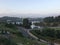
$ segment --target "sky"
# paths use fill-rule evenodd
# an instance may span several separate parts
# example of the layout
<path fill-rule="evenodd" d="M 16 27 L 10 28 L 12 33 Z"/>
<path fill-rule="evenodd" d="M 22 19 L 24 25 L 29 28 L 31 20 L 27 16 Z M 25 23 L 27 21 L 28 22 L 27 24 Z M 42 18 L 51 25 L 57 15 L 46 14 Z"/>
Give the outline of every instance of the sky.
<path fill-rule="evenodd" d="M 10 16 L 23 17 L 39 17 L 52 16 L 56 16 L 60 14 L 60 0 L 0 0 L 0 17 L 3 16 Z"/>

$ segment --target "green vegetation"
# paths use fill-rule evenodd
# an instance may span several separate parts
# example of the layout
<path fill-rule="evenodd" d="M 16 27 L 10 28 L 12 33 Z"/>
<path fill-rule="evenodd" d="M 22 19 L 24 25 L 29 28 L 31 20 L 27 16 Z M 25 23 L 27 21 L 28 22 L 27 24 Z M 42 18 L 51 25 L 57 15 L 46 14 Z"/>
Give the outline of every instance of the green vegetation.
<path fill-rule="evenodd" d="M 6 22 L 5 27 L 10 28 L 16 29 L 16 25 L 10 24 L 12 23 L 8 24 Z"/>
<path fill-rule="evenodd" d="M 15 44 L 20 45 L 47 45 L 44 43 L 38 43 L 38 41 L 36 40 L 34 40 L 24 37 L 21 32 L 19 32 L 15 25 L 10 24 L 12 25 L 8 24 L 0 24 L 0 31 L 4 31 L 2 32 L 7 31 L 11 33 L 9 34 L 4 35 L 6 34 L 2 34 L 4 33 L 0 34 L 2 36 L 4 36 L 5 35 L 4 39 L 2 38 L 1 37 L 0 44 L 2 45 L 2 42 L 3 44 L 4 45 L 6 44 L 7 45 L 17 45 Z M 8 38 L 6 40 L 5 37 L 6 37 Z M 7 36 L 9 36 L 11 37 L 7 37 Z M 13 26 L 14 26 L 14 27 L 13 28 Z M 9 40 L 9 38 L 10 38 L 10 39 Z M 3 42 L 3 41 L 4 41 L 5 42 Z"/>
<path fill-rule="evenodd" d="M 0 37 L 0 45 L 18 45 L 16 43 L 11 40 L 4 37 Z"/>
<path fill-rule="evenodd" d="M 59 26 L 60 24 L 60 16 L 55 17 L 51 16 L 53 17 L 45 17 L 44 19 L 44 23 L 46 23 L 46 26 Z"/>
<path fill-rule="evenodd" d="M 53 17 L 52 15 L 52 17 L 48 17 L 44 18 L 44 21 L 49 23 L 56 22 L 60 23 L 60 16 Z"/>
<path fill-rule="evenodd" d="M 35 23 L 34 24 L 38 26 L 49 27 L 55 27 L 60 26 L 60 16 L 52 17 L 54 16 L 50 17 L 45 17 L 43 20 L 43 22 Z"/>
<path fill-rule="evenodd" d="M 38 38 L 43 39 L 47 41 L 58 42 L 60 42 L 60 30 L 57 30 L 49 28 L 45 28 L 41 30 L 32 30 L 31 33 L 32 33 L 38 37 Z"/>
<path fill-rule="evenodd" d="M 28 28 L 28 29 L 31 28 L 31 22 L 28 22 L 30 21 L 26 18 L 24 19 L 23 20 L 23 27 Z"/>

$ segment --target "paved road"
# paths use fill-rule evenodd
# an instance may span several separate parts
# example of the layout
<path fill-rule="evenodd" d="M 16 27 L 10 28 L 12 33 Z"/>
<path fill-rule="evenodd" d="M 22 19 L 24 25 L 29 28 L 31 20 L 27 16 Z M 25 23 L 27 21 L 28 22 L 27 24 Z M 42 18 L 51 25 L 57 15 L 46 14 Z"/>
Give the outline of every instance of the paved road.
<path fill-rule="evenodd" d="M 33 35 L 29 32 L 30 30 L 31 29 L 27 29 L 20 27 L 18 27 L 18 29 L 23 35 L 23 36 L 33 39 L 39 39 L 37 37 Z"/>
<path fill-rule="evenodd" d="M 22 27 L 18 27 L 18 29 L 23 35 L 23 36 L 33 39 L 38 40 L 38 38 L 31 33 L 30 32 L 31 29 L 26 29 Z M 41 39 L 41 42 L 46 43 L 47 43 L 47 42 Z"/>
<path fill-rule="evenodd" d="M 21 27 L 18 27 L 18 30 L 24 35 L 22 36 L 28 37 L 27 30 Z"/>
<path fill-rule="evenodd" d="M 28 38 L 34 39 L 38 40 L 38 38 L 32 34 L 30 32 L 31 29 L 26 29 L 22 27 L 18 27 L 18 29 L 23 35 L 24 36 Z M 44 40 L 40 39 L 40 41 L 48 44 L 49 45 L 50 45 L 50 43 Z M 60 44 L 53 43 L 55 44 L 53 45 L 60 45 Z"/>

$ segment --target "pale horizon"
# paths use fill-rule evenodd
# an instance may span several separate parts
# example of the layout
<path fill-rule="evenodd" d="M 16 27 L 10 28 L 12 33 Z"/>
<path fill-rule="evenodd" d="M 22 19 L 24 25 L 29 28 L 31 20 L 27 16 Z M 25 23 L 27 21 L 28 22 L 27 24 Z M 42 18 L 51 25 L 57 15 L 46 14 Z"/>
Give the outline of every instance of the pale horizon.
<path fill-rule="evenodd" d="M 4 16 L 8 16 L 19 17 L 41 17 L 54 16 L 60 15 L 60 0 L 8 0 L 10 1 L 6 0 L 0 0 L 0 17 Z"/>

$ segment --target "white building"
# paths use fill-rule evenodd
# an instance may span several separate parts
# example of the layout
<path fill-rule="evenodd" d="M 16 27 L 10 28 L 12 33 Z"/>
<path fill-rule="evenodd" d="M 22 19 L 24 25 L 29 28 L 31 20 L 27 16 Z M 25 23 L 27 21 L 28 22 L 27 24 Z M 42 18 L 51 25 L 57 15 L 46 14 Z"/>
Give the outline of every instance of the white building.
<path fill-rule="evenodd" d="M 31 25 L 31 28 L 34 29 L 39 29 L 41 27 L 39 26 Z"/>
<path fill-rule="evenodd" d="M 24 23 L 22 22 L 16 22 L 16 24 L 19 24 L 17 25 Z"/>
<path fill-rule="evenodd" d="M 34 25 L 34 23 L 39 23 L 41 21 L 32 21 L 32 23 L 31 28 L 34 29 L 39 29 L 41 27 L 39 26 Z"/>
<path fill-rule="evenodd" d="M 22 24 L 24 23 L 22 22 L 16 21 L 8 20 L 7 19 L 7 23 L 10 24 L 19 24 L 17 25 Z"/>

